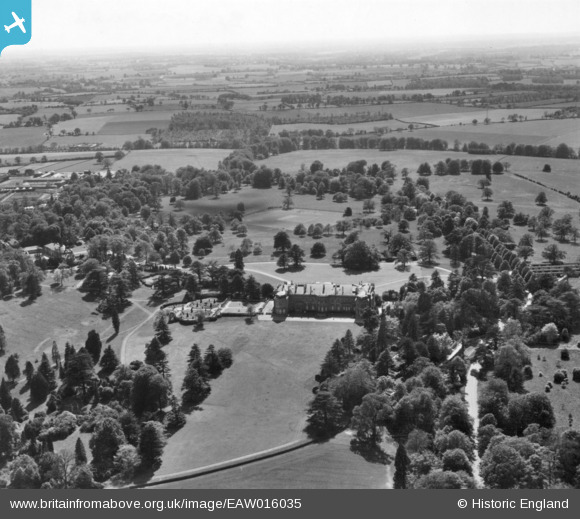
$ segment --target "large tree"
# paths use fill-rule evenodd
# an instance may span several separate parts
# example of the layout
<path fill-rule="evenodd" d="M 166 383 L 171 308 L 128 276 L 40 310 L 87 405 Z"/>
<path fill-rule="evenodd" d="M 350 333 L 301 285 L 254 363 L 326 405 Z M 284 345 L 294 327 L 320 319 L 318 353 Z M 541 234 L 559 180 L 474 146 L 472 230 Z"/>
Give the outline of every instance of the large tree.
<path fill-rule="evenodd" d="M 149 421 L 144 423 L 141 432 L 139 444 L 139 453 L 141 457 L 142 465 L 143 469 L 157 469 L 161 464 L 161 459 L 166 441 L 162 424 L 155 421 Z"/>
<path fill-rule="evenodd" d="M 404 444 L 400 443 L 398 447 L 396 452 L 394 465 L 395 463 L 394 488 L 397 489 L 407 489 L 407 476 L 408 466 L 410 462 L 409 458 L 406 451 Z"/>
<path fill-rule="evenodd" d="M 366 242 L 360 240 L 356 240 L 345 248 L 343 258 L 343 263 L 344 267 L 350 270 L 361 271 L 376 270 L 379 266 L 380 257 L 378 253 L 375 249 L 368 246 Z"/>
<path fill-rule="evenodd" d="M 287 232 L 283 231 L 279 231 L 274 237 L 274 249 L 279 250 L 283 253 L 291 247 L 291 242 Z"/>
<path fill-rule="evenodd" d="M 295 268 L 298 268 L 303 263 L 304 259 L 305 252 L 301 247 L 294 243 L 289 250 L 288 255 L 292 260 Z"/>
<path fill-rule="evenodd" d="M 7 358 L 5 366 L 5 372 L 7 376 L 11 383 L 15 383 L 22 373 L 18 364 L 19 358 L 18 354 L 12 354 Z"/>
<path fill-rule="evenodd" d="M 89 446 L 93 455 L 92 464 L 95 469 L 96 473 L 98 479 L 105 479 L 111 475 L 115 456 L 121 446 L 126 443 L 126 439 L 120 424 L 116 419 L 108 417 L 96 424 L 95 430 L 89 442 Z"/>
<path fill-rule="evenodd" d="M 338 432 L 343 425 L 344 421 L 343 413 L 341 405 L 337 398 L 327 391 L 321 390 L 316 395 L 311 403 L 308 411 L 307 428 L 309 435 L 316 438 L 332 436 Z"/>
<path fill-rule="evenodd" d="M 392 413 L 392 408 L 390 398 L 386 395 L 371 393 L 364 396 L 360 405 L 354 408 L 351 426 L 356 432 L 356 436 L 357 440 L 370 445 L 375 446 L 382 441 L 382 431 Z"/>
<path fill-rule="evenodd" d="M 83 400 L 87 397 L 87 390 L 95 376 L 93 368 L 94 364 L 93 365 L 92 357 L 85 348 L 81 348 L 78 352 L 73 355 L 68 362 L 65 374 L 66 381 L 69 386 L 73 388 L 81 388 Z"/>
<path fill-rule="evenodd" d="M 93 364 L 97 364 L 100 358 L 101 354 L 102 346 L 102 342 L 99 333 L 94 330 L 89 331 L 87 338 L 85 342 L 85 347 L 88 353 L 90 354 L 93 361 Z"/>
<path fill-rule="evenodd" d="M 184 391 L 183 396 L 183 401 L 185 404 L 198 405 L 209 395 L 211 388 L 205 379 L 200 374 L 194 363 L 190 363 L 185 374 L 182 387 Z"/>

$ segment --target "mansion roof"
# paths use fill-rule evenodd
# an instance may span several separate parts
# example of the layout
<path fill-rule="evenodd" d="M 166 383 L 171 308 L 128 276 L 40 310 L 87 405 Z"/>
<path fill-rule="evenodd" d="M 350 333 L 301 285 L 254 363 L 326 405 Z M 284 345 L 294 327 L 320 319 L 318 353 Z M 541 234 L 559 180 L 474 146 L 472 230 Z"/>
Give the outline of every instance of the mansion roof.
<path fill-rule="evenodd" d="M 349 284 L 336 284 L 329 282 L 323 283 L 304 283 L 300 284 L 288 283 L 282 284 L 277 287 L 276 294 L 277 297 L 284 297 L 290 295 L 310 295 L 319 297 L 336 296 L 347 296 L 363 298 L 370 294 L 374 294 L 374 284 L 369 283 Z"/>

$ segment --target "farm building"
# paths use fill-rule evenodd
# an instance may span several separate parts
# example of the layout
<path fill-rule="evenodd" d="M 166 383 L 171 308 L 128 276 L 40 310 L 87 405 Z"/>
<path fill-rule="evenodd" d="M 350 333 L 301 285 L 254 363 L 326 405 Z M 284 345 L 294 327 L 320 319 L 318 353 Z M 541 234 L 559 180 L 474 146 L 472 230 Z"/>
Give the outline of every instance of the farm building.
<path fill-rule="evenodd" d="M 328 315 L 354 316 L 356 322 L 362 322 L 364 310 L 369 307 L 374 309 L 375 303 L 375 289 L 374 284 L 367 283 L 351 284 L 335 284 L 327 282 L 325 283 L 299 284 L 289 283 L 281 284 L 277 288 L 274 300 L 273 317 L 281 319 L 291 315 L 324 317 Z"/>

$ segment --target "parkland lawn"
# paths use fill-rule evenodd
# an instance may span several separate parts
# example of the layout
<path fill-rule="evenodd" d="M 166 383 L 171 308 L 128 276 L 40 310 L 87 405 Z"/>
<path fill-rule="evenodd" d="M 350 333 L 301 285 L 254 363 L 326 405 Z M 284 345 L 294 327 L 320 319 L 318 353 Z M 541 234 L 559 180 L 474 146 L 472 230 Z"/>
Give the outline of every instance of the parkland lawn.
<path fill-rule="evenodd" d="M 333 322 L 286 322 L 277 324 L 270 321 L 255 321 L 250 326 L 242 318 L 222 318 L 216 322 L 206 323 L 204 330 L 196 332 L 190 326 L 170 325 L 173 341 L 163 348 L 168 355 L 175 394 L 179 394 L 191 345 L 196 342 L 203 352 L 211 343 L 217 348 L 227 347 L 232 349 L 234 364 L 217 379 L 211 382 L 211 395 L 189 415 L 185 426 L 170 438 L 164 452 L 162 465 L 155 475 L 166 475 L 225 461 L 258 452 L 306 438 L 303 431 L 308 403 L 313 397 L 312 389 L 317 385 L 314 378 L 325 355 L 335 338 L 342 337 L 349 328 L 357 335 L 358 325 Z M 145 341 L 152 339 L 153 328 L 145 326 L 133 336 L 127 349 L 128 358 L 143 358 Z"/>

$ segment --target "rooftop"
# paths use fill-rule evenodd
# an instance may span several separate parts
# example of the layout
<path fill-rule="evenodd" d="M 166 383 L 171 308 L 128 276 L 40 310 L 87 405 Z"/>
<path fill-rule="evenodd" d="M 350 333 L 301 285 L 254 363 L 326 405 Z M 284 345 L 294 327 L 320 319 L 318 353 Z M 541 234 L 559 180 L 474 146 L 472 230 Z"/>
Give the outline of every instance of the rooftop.
<path fill-rule="evenodd" d="M 374 292 L 374 285 L 369 283 L 349 284 L 336 284 L 329 282 L 323 283 L 303 283 L 301 284 L 287 283 L 279 285 L 276 291 L 277 295 L 281 297 L 288 295 L 313 295 L 321 297 L 328 296 L 353 296 L 364 297 L 368 294 Z"/>

